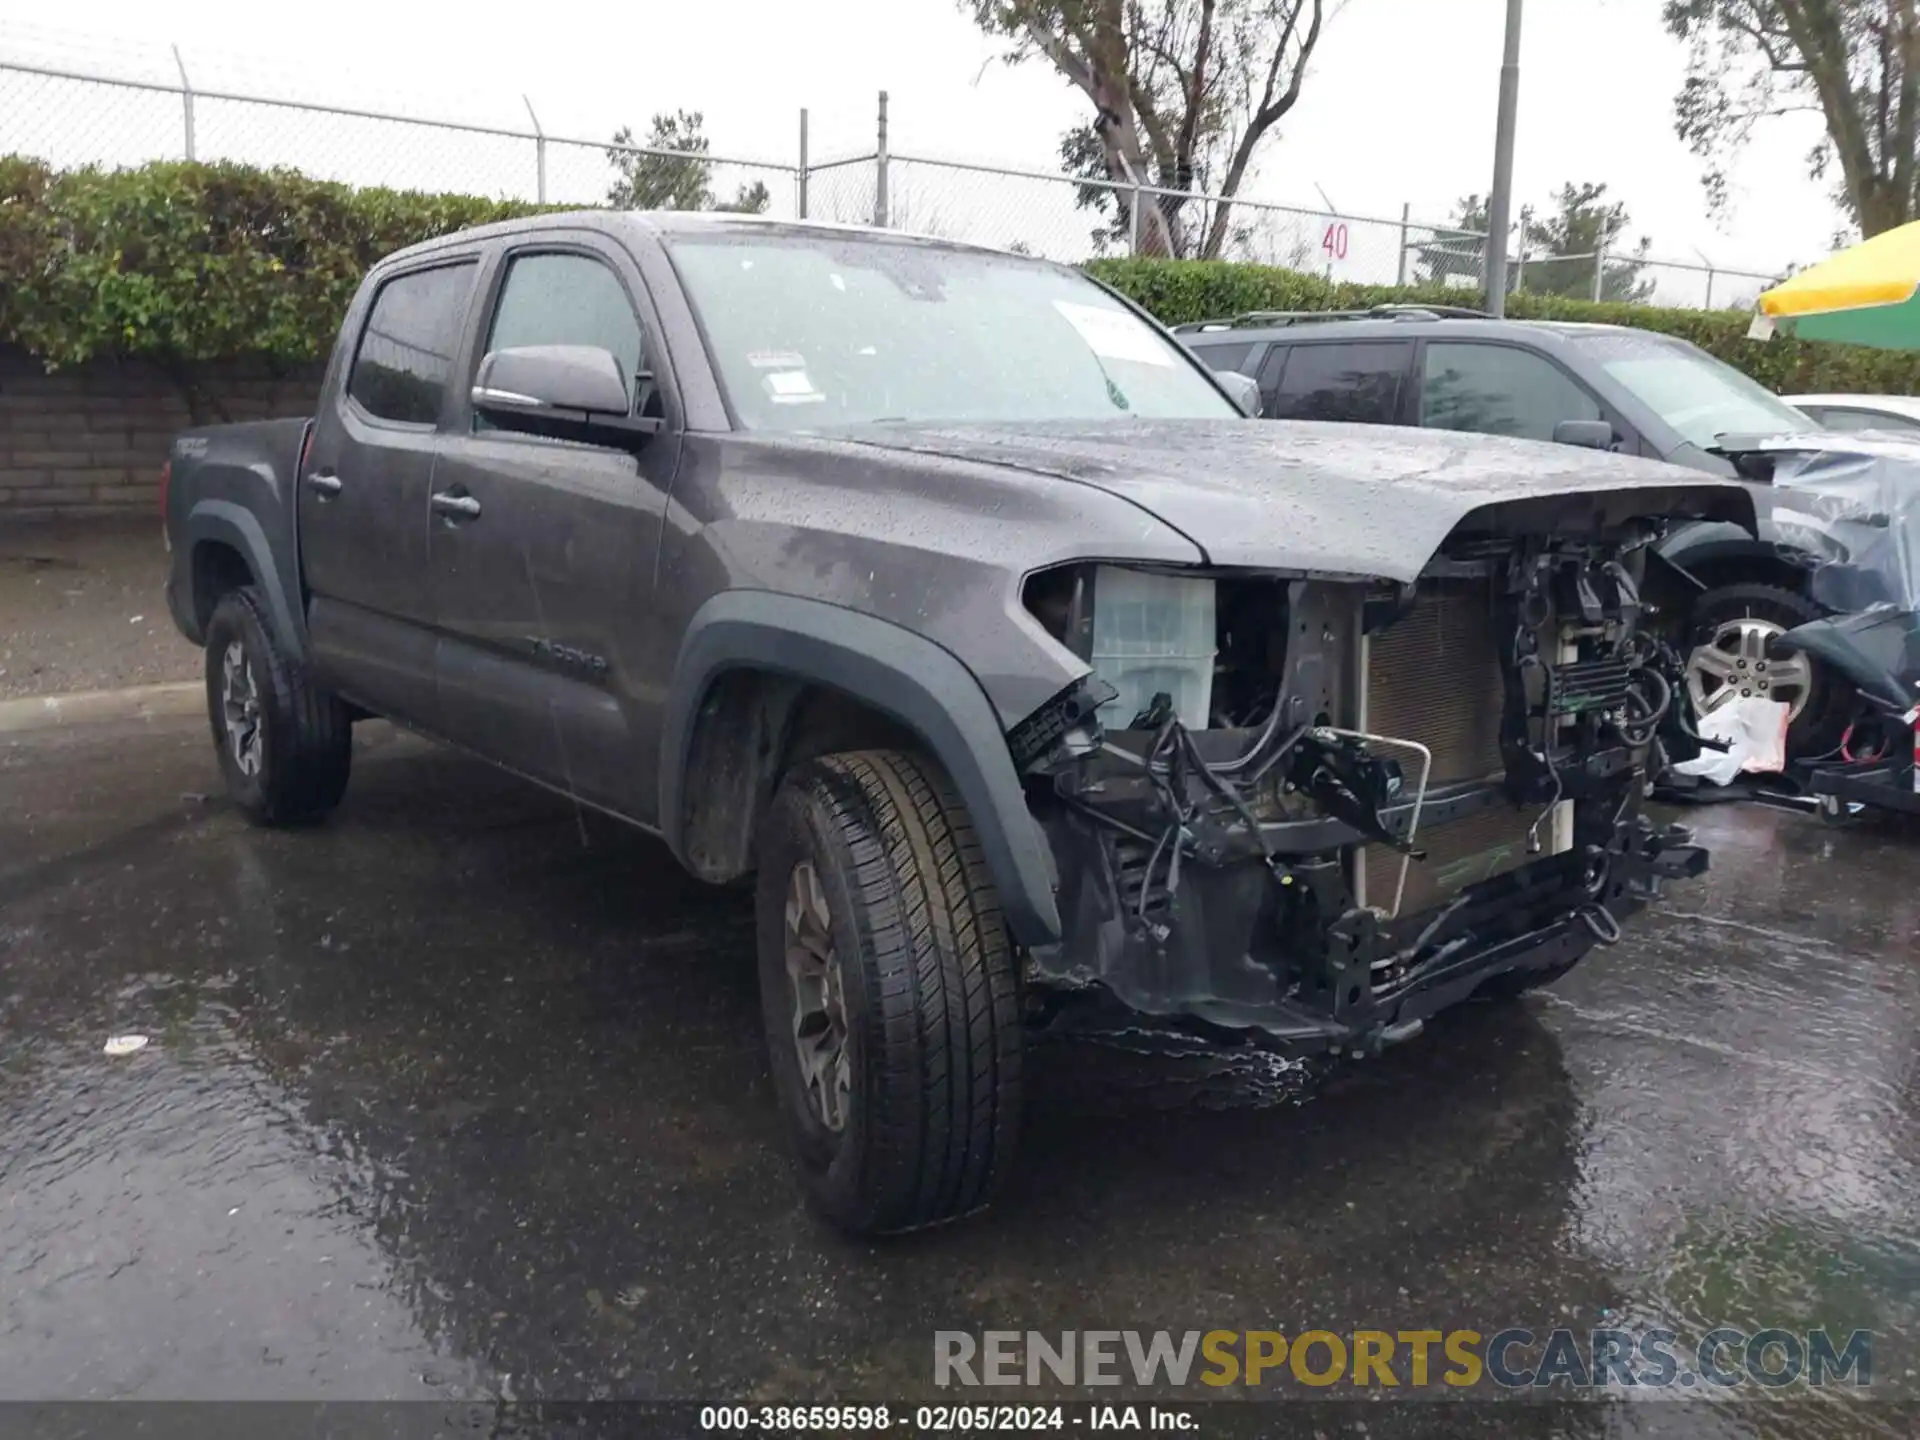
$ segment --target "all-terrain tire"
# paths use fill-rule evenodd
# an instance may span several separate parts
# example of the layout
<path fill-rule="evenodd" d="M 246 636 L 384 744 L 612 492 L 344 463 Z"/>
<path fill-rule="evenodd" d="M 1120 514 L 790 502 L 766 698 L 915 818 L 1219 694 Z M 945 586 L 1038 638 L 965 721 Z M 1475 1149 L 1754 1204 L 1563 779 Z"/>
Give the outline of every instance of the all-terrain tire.
<path fill-rule="evenodd" d="M 343 703 L 313 683 L 302 664 L 285 654 L 273 637 L 262 600 L 254 587 L 240 587 L 225 594 L 216 606 L 206 631 L 205 677 L 212 734 L 229 796 L 250 819 L 267 826 L 313 823 L 331 812 L 344 794 L 351 763 L 351 719 Z M 253 696 L 258 746 L 237 743 L 226 722 L 230 697 L 227 670 L 230 656 L 244 668 L 238 679 Z"/>
<path fill-rule="evenodd" d="M 1695 601 L 1691 612 L 1691 643 L 1695 648 L 1705 643 L 1727 622 L 1750 617 L 1789 629 L 1824 617 L 1827 612 L 1803 595 L 1781 587 L 1756 583 L 1741 583 L 1710 590 Z M 1856 699 L 1851 685 L 1820 660 L 1808 657 L 1813 669 L 1809 693 L 1800 714 L 1791 722 L 1786 739 L 1789 757 L 1813 757 L 1827 754 L 1838 748 Z"/>
<path fill-rule="evenodd" d="M 818 1214 L 854 1234 L 897 1232 L 950 1220 L 983 1207 L 1011 1167 L 1020 1120 L 1023 1044 L 1016 955 L 1006 933 L 993 883 L 968 814 L 946 776 L 933 763 L 902 752 L 875 750 L 829 755 L 806 763 L 785 779 L 758 834 L 756 904 L 762 1004 L 774 1083 L 806 1195 Z M 797 1035 L 806 1029 L 796 998 L 804 984 L 815 994 L 806 958 L 788 960 L 797 897 L 810 893 L 823 903 L 843 1014 L 845 1094 L 824 1104 L 811 1086 Z"/>

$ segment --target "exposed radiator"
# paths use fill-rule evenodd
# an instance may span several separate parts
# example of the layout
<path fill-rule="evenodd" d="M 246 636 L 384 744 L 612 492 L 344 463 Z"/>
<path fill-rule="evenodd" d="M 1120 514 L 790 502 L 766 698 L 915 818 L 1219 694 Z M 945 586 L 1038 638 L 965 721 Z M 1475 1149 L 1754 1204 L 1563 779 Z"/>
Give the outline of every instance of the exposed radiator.
<path fill-rule="evenodd" d="M 1501 773 L 1499 726 L 1504 700 L 1490 594 L 1483 585 L 1459 582 L 1423 590 L 1410 614 L 1370 638 L 1366 729 L 1372 733 L 1418 740 L 1433 751 L 1432 784 L 1443 784 Z"/>
<path fill-rule="evenodd" d="M 1411 612 L 1369 640 L 1367 731 L 1419 741 L 1433 751 L 1432 786 L 1503 774 L 1498 733 L 1504 700 L 1492 598 L 1483 584 L 1459 582 L 1424 586 Z M 1526 838 L 1537 813 L 1502 806 L 1447 825 L 1422 828 L 1417 841 L 1428 859 L 1409 863 L 1400 913 L 1410 916 L 1434 907 L 1462 888 L 1526 864 Z M 1384 846 L 1371 845 L 1364 850 L 1365 898 L 1370 905 L 1391 908 L 1402 857 Z M 1417 777 L 1417 758 L 1401 754 L 1410 785 Z"/>

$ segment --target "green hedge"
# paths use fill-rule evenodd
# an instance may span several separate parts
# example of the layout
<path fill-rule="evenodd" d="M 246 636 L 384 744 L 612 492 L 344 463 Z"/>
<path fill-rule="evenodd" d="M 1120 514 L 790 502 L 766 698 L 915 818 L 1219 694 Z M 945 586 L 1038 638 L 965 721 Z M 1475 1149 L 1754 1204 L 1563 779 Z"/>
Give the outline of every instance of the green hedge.
<path fill-rule="evenodd" d="M 51 366 L 74 365 L 97 357 L 134 356 L 169 364 L 247 355 L 293 364 L 325 355 L 364 270 L 386 253 L 451 230 L 532 213 L 540 207 L 470 196 L 353 188 L 286 171 L 227 164 L 157 163 L 133 169 L 56 171 L 29 157 L 0 156 L 0 341 L 19 345 Z M 1515 316 L 1608 321 L 1684 336 L 1782 392 L 1920 392 L 1920 356 L 1782 340 L 1749 342 L 1745 314 L 1593 303 L 1521 294 L 1509 306 Z M 1411 300 L 1458 303 L 1460 292 L 1344 285 L 1285 269 L 1222 262 L 1108 259 L 1087 267 L 1170 324 L 1262 310 L 1318 310 Z"/>
<path fill-rule="evenodd" d="M 383 254 L 452 230 L 528 213 L 538 207 L 466 196 L 355 188 L 312 179 L 296 172 L 223 164 L 157 163 L 129 170 L 53 170 L 32 158 L 0 156 L 0 340 L 19 345 L 51 366 L 73 365 L 100 356 L 138 356 L 166 363 L 253 355 L 287 363 L 326 354 L 364 270 Z"/>
<path fill-rule="evenodd" d="M 1699 345 L 1780 393 L 1920 393 L 1920 355 L 1776 338 L 1762 343 L 1745 338 L 1751 314 L 1732 310 L 1709 311 L 1595 302 L 1521 293 L 1510 297 L 1508 312 L 1512 317 L 1612 323 L 1676 335 Z M 1357 308 L 1393 302 L 1477 303 L 1476 298 L 1451 289 L 1336 284 L 1312 275 L 1278 268 L 1216 261 L 1174 261 L 1130 258 L 1094 260 L 1085 268 L 1170 324 L 1231 316 L 1259 310 L 1313 310 Z"/>

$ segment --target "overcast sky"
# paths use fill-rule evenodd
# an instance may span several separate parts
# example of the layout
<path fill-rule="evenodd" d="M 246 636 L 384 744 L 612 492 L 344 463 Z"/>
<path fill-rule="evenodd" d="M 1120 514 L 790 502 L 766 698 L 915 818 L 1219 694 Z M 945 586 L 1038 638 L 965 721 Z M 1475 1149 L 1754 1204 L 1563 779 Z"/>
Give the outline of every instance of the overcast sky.
<path fill-rule="evenodd" d="M 1059 132 L 1084 117 L 1085 103 L 1041 62 L 1009 68 L 950 0 L 585 0 L 501 12 L 384 0 L 331 0 L 323 8 L 263 6 L 256 0 L 71 0 L 52 12 L 0 6 L 0 56 L 171 79 L 167 43 L 178 42 L 195 84 L 524 127 L 526 93 L 548 133 L 596 140 L 667 108 L 703 109 L 715 152 L 792 159 L 800 106 L 810 107 L 815 160 L 871 149 L 876 91 L 889 90 L 894 151 L 1054 169 Z M 1685 54 L 1659 27 L 1659 0 L 1529 0 L 1524 39 L 1516 197 L 1536 202 L 1564 180 L 1607 181 L 1661 256 L 1771 271 L 1824 254 L 1839 220 L 1824 188 L 1806 179 L 1801 158 L 1819 133 L 1810 117 L 1775 123 L 1736 171 L 1732 213 L 1717 222 L 1706 217 L 1697 161 L 1672 134 L 1671 107 Z M 1265 149 L 1250 195 L 1350 216 L 1445 218 L 1459 195 L 1488 188 L 1504 0 L 1347 0 L 1325 34 L 1300 103 Z M 23 92 L 16 77 L 0 74 L 0 131 L 45 148 L 84 142 L 111 161 L 171 133 L 173 110 L 145 106 L 120 117 L 51 87 Z M 965 175 L 912 176 L 906 198 L 935 224 L 1002 243 L 1058 192 Z M 298 118 L 269 112 L 245 119 L 202 107 L 202 143 L 254 158 L 262 149 L 313 167 Z M 587 152 L 553 162 L 559 188 L 598 187 L 603 164 Z M 397 148 L 389 135 L 328 136 L 329 152 L 362 147 L 355 164 L 381 164 Z M 476 158 L 471 175 L 444 161 L 447 185 L 509 186 Z M 1398 248 L 1384 229 L 1359 228 L 1354 249 Z M 1086 226 L 1061 205 L 1074 236 Z M 995 233 L 972 223 L 991 213 Z"/>

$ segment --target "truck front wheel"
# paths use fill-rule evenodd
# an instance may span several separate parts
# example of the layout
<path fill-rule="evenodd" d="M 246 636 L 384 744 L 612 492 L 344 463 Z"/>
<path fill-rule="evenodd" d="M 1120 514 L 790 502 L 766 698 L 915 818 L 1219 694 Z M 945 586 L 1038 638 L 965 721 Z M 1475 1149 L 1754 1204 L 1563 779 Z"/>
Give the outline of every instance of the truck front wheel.
<path fill-rule="evenodd" d="M 1023 1053 L 1016 964 L 989 873 L 968 815 L 944 774 L 928 762 L 895 750 L 828 755 L 801 766 L 783 782 L 759 835 L 756 896 L 760 988 L 774 1084 L 808 1199 L 829 1221 L 857 1235 L 902 1231 L 953 1218 L 983 1207 L 1010 1166 L 1018 1131 Z"/>
<path fill-rule="evenodd" d="M 341 701 L 315 686 L 299 663 L 286 655 L 274 641 L 260 597 L 251 586 L 228 591 L 216 605 L 206 630 L 205 679 L 212 733 L 229 796 L 250 819 L 269 826 L 308 823 L 321 819 L 338 804 L 347 783 L 351 758 L 351 721 Z"/>

